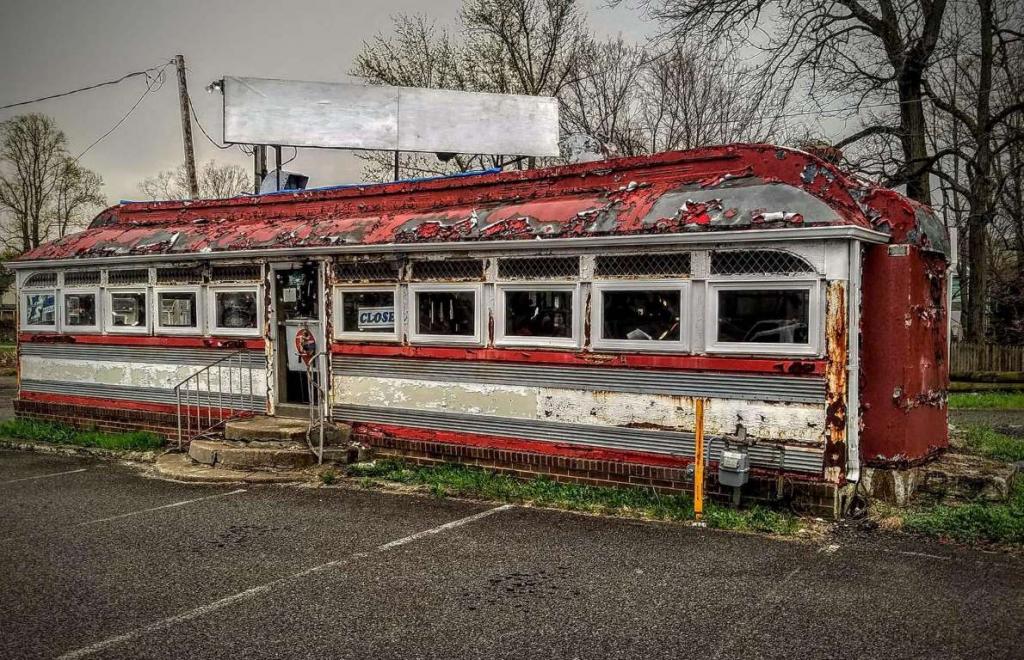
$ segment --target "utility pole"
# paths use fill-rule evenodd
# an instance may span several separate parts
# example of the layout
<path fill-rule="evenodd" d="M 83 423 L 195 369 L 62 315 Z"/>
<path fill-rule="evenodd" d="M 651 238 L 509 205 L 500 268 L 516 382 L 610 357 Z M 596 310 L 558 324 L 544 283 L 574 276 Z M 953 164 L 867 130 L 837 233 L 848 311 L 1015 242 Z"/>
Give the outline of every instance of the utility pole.
<path fill-rule="evenodd" d="M 254 194 L 260 194 L 262 183 L 267 174 L 266 157 L 266 147 L 263 145 L 253 145 L 254 167 Z"/>
<path fill-rule="evenodd" d="M 199 196 L 192 133 L 190 106 L 187 88 L 186 73 L 183 55 L 179 54 L 173 59 L 177 70 L 177 76 L 181 116 L 185 166 L 189 188 L 190 198 L 194 199 Z"/>

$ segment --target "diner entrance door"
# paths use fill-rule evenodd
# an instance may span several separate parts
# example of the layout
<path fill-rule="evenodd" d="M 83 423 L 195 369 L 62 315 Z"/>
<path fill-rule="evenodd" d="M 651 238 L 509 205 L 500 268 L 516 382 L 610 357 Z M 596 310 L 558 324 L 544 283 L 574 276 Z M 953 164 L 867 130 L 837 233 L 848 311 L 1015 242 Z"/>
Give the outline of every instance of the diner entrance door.
<path fill-rule="evenodd" d="M 279 413 L 289 414 L 288 404 L 301 405 L 303 414 L 311 402 L 310 373 L 317 380 L 320 376 L 315 370 L 311 372 L 302 358 L 302 350 L 316 352 L 324 349 L 323 323 L 321 316 L 320 265 L 317 261 L 298 264 L 282 264 L 273 266 L 275 342 L 275 364 L 277 375 L 277 400 Z"/>

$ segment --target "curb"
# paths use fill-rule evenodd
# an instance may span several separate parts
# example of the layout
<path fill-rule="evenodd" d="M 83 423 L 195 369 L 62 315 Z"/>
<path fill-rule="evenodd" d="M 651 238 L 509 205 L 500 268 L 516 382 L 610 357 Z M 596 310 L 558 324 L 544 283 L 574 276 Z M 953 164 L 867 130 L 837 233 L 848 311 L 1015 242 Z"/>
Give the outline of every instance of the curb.
<path fill-rule="evenodd" d="M 8 449 L 69 456 L 86 456 L 98 458 L 109 458 L 148 463 L 155 463 L 165 450 L 147 450 L 143 451 L 127 450 L 119 450 L 64 444 L 38 443 L 0 438 L 0 449 Z"/>

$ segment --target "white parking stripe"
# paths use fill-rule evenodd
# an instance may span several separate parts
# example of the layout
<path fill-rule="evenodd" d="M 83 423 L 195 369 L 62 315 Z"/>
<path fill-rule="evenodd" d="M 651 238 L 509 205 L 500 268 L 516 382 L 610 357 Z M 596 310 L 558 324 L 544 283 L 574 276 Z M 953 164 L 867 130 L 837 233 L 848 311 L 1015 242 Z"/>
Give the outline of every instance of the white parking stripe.
<path fill-rule="evenodd" d="M 85 657 L 115 645 L 138 638 L 146 634 L 168 628 L 183 622 L 189 621 L 260 594 L 268 592 L 289 582 L 320 571 L 346 563 L 352 560 L 368 556 L 370 553 L 363 552 L 353 554 L 346 558 L 325 563 L 269 582 L 226 597 L 194 609 L 171 616 L 128 632 L 66 653 L 60 656 L 57 660 L 68 660 Z M 510 509 L 513 505 L 503 505 L 386 543 L 375 548 L 374 552 L 381 553 L 426 537 L 468 524 L 496 513 Z"/>
<path fill-rule="evenodd" d="M 39 479 L 54 477 L 72 474 L 83 472 L 87 470 L 87 467 L 75 470 L 53 473 L 21 478 L 0 482 L 0 485 L 3 485 L 20 482 Z"/>
<path fill-rule="evenodd" d="M 230 492 L 217 494 L 199 498 L 177 502 L 140 510 L 130 512 L 104 518 L 87 521 L 73 526 L 79 527 L 112 521 L 145 513 L 171 508 L 178 507 L 194 503 L 208 500 L 248 492 L 244 489 L 239 489 Z"/>

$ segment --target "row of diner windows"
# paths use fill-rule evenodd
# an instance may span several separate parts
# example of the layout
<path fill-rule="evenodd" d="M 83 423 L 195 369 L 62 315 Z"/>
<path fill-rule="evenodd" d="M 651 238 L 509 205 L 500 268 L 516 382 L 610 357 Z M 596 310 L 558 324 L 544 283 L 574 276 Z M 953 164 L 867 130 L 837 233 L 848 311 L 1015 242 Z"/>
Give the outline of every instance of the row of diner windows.
<path fill-rule="evenodd" d="M 620 282 L 596 282 L 590 285 L 590 324 L 583 323 L 583 286 L 574 283 L 478 284 L 339 285 L 335 287 L 334 338 L 344 341 L 401 341 L 403 332 L 412 344 L 484 344 L 489 311 L 493 309 L 494 345 L 499 346 L 524 346 L 580 348 L 585 325 L 589 325 L 590 345 L 597 350 L 689 352 L 693 319 L 690 282 L 676 279 Z M 818 352 L 820 284 L 816 279 L 773 282 L 707 282 L 705 315 L 705 348 L 708 352 L 812 355 Z"/>
<path fill-rule="evenodd" d="M 22 291 L 22 312 L 21 329 L 28 331 L 56 331 L 59 327 L 63 332 L 129 334 L 201 334 L 206 327 L 211 335 L 259 336 L 261 332 L 261 307 L 258 286 L 211 286 L 205 292 L 207 305 L 201 304 L 203 291 L 201 287 L 116 288 L 112 289 L 82 288 Z M 149 301 L 151 295 L 154 302 L 152 309 Z M 210 312 L 208 321 L 205 312 L 208 308 Z"/>
<path fill-rule="evenodd" d="M 581 343 L 581 257 L 497 258 L 495 285 L 485 285 L 485 261 L 477 259 L 416 260 L 406 267 L 395 261 L 338 262 L 334 267 L 336 286 L 334 330 L 336 339 L 398 341 L 404 333 L 412 343 L 481 344 L 487 309 L 493 309 L 495 344 L 579 347 Z M 78 332 L 260 335 L 262 311 L 259 285 L 226 286 L 224 280 L 258 280 L 261 268 L 253 264 L 240 266 L 211 266 L 208 272 L 197 268 L 128 269 L 99 271 L 65 273 L 59 288 L 55 271 L 33 273 L 23 281 L 23 329 Z M 705 343 L 708 351 L 816 354 L 820 295 L 814 269 L 799 256 L 779 250 L 730 250 L 711 253 L 705 314 Z M 589 340 L 595 348 L 634 350 L 690 350 L 690 318 L 689 252 L 645 253 L 594 256 L 592 292 Z M 158 286 L 170 282 L 194 282 L 197 286 Z"/>
<path fill-rule="evenodd" d="M 23 292 L 23 330 L 53 331 L 59 328 L 66 332 L 99 332 L 131 334 L 200 334 L 206 329 L 213 335 L 260 336 L 262 312 L 259 286 L 214 286 L 205 291 L 207 305 L 200 304 L 204 293 L 201 287 L 32 290 Z M 340 285 L 335 287 L 335 338 L 340 340 L 400 341 L 404 307 L 409 340 L 414 343 L 482 344 L 485 321 L 484 284 L 425 284 L 401 285 Z M 814 353 L 819 304 L 818 282 L 807 280 L 779 282 L 708 282 L 706 335 L 711 351 Z M 592 284 L 592 345 L 597 348 L 639 350 L 689 350 L 690 282 L 651 280 Z M 499 284 L 494 287 L 495 344 L 579 348 L 581 333 L 581 286 L 572 282 L 535 284 Z"/>

